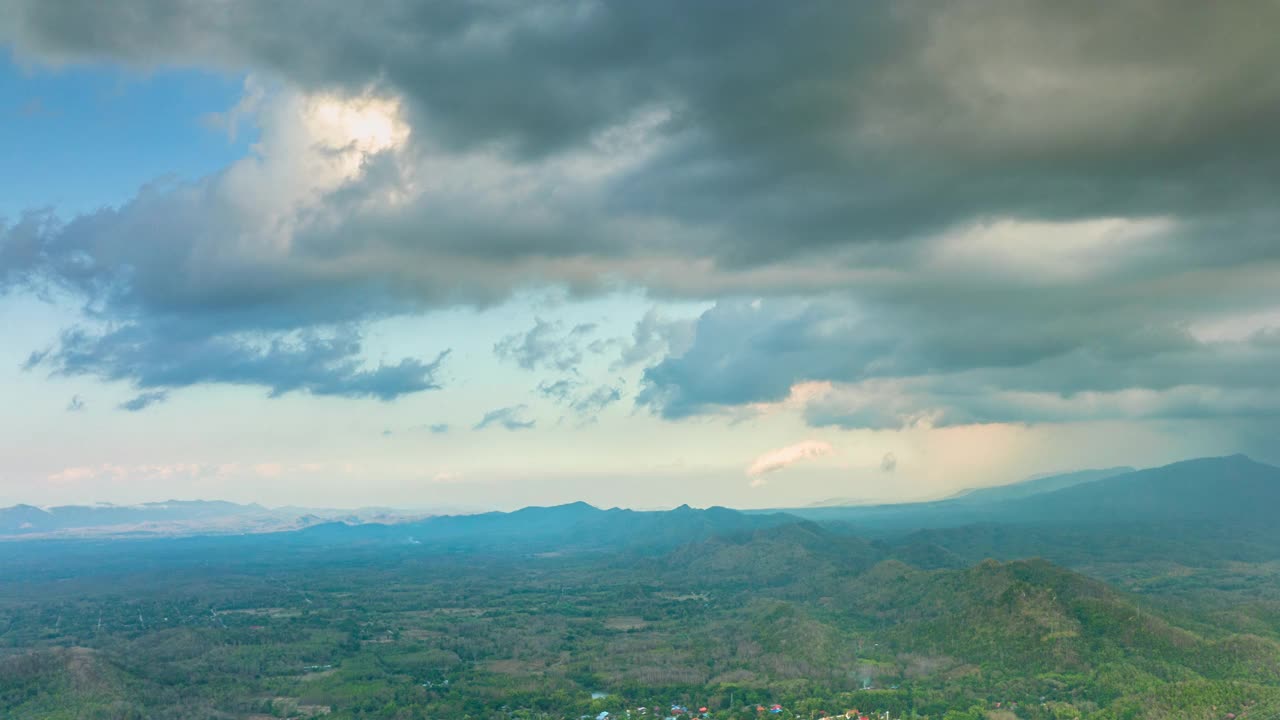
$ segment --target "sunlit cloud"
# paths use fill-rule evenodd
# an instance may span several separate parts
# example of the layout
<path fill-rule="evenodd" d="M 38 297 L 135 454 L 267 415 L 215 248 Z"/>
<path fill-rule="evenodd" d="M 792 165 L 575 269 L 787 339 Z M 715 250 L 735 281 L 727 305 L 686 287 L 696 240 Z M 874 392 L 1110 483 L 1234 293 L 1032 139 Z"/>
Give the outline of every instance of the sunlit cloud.
<path fill-rule="evenodd" d="M 753 478 L 752 486 L 763 485 L 765 481 L 763 476 L 783 469 L 800 462 L 832 454 L 834 450 L 830 443 L 822 441 L 807 440 L 767 452 L 757 457 L 746 469 L 746 474 Z"/>

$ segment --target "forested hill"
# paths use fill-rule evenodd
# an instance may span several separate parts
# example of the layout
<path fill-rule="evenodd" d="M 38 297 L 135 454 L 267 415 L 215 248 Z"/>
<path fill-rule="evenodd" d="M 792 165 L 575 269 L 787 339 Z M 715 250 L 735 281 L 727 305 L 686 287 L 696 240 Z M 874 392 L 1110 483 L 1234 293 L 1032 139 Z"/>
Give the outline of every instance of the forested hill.
<path fill-rule="evenodd" d="M 1026 720 L 1155 720 L 1277 717 L 1280 707 L 1280 627 L 1262 614 L 1250 632 L 1169 610 L 1043 560 L 987 561 L 965 567 L 926 570 L 899 546 L 835 533 L 812 522 L 777 521 L 773 527 L 740 527 L 661 550 L 565 553 L 440 551 L 439 545 L 399 543 L 293 544 L 265 535 L 171 541 L 76 542 L 11 544 L 41 556 L 42 573 L 22 571 L 22 583 L 0 583 L 0 717 L 122 717 L 182 719 L 328 716 L 334 718 L 572 718 L 658 704 L 708 705 L 717 719 L 757 719 L 756 704 L 779 702 L 785 720 L 818 718 L 821 709 L 857 707 L 937 720 L 993 718 L 999 702 Z M 559 527 L 547 518 L 615 516 L 607 511 L 571 506 L 521 514 L 532 528 Z M 650 516 L 622 516 L 649 528 Z"/>

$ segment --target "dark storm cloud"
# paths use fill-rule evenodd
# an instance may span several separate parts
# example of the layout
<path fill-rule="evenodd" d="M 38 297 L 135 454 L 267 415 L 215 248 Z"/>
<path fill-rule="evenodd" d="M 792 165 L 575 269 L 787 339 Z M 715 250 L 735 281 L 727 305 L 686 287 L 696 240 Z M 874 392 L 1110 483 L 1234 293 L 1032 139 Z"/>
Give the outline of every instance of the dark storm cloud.
<path fill-rule="evenodd" d="M 860 374 L 860 365 L 869 365 L 874 358 L 891 350 L 876 345 L 895 342 L 893 335 L 882 339 L 861 337 L 849 327 L 825 334 L 816 330 L 825 321 L 843 322 L 842 305 L 787 301 L 761 303 L 740 301 L 719 303 L 698 318 L 693 344 L 682 354 L 670 356 L 644 371 L 645 386 L 637 401 L 659 410 L 666 418 L 674 419 L 704 412 L 715 407 L 784 400 L 793 384 L 804 380 L 843 379 Z"/>
<path fill-rule="evenodd" d="M 132 63 L 207 63 L 272 72 L 304 88 L 355 91 L 376 87 L 407 99 L 413 126 L 433 142 L 452 148 L 500 147 L 520 162 L 572 151 L 654 107 L 667 110 L 664 150 L 610 192 L 614 212 L 641 213 L 734 232 L 720 233 L 701 252 L 735 263 L 750 263 L 849 241 L 903 237 L 992 214 L 1058 219 L 1118 215 L 1209 214 L 1265 204 L 1280 180 L 1280 86 L 1272 71 L 1280 55 L 1269 32 L 1280 20 L 1280 6 L 1134 0 L 1096 5 L 1006 0 L 939 5 L 925 2 L 795 3 L 385 2 L 357 8 L 345 3 L 47 2 L 9 0 L 6 26 L 20 53 L 65 60 L 108 59 Z"/>
<path fill-rule="evenodd" d="M 1113 315 L 1100 318 L 1089 294 L 1080 293 L 1071 305 L 1059 305 L 1061 315 L 1026 307 L 975 313 L 974 305 L 940 303 L 915 309 L 894 305 L 854 304 L 842 298 L 721 302 L 698 318 L 694 343 L 683 355 L 670 356 L 647 370 L 638 402 L 672 419 L 746 405 L 787 401 L 796 383 L 833 381 L 836 385 L 804 399 L 804 413 L 810 424 L 894 429 L 925 421 L 936 426 L 996 422 L 1056 422 L 1103 418 L 1187 418 L 1280 415 L 1280 394 L 1274 391 L 1273 368 L 1280 364 L 1280 345 L 1274 332 L 1260 332 L 1237 340 L 1201 341 L 1179 321 L 1156 326 L 1136 296 L 1128 308 L 1112 297 L 1106 303 Z"/>
<path fill-rule="evenodd" d="M 559 283 L 580 294 L 639 284 L 658 297 L 765 296 L 762 309 L 726 300 L 689 327 L 642 320 L 617 367 L 651 363 L 639 402 L 671 418 L 785 398 L 796 381 L 831 381 L 863 392 L 829 396 L 808 412 L 815 424 L 890 426 L 928 415 L 936 423 L 1087 416 L 1091 392 L 1098 413 L 1127 416 L 1264 411 L 1244 400 L 1276 353 L 1262 340 L 1209 344 L 1191 333 L 1192 324 L 1278 307 L 1280 152 L 1279 5 L 1140 0 L 1088 5 L 1047 1 L 743 3 L 458 2 L 454 3 L 47 2 L 0 0 L 0 26 L 21 57 L 39 61 L 116 61 L 138 66 L 209 65 L 262 74 L 289 88 L 397 98 L 412 132 L 405 151 L 361 156 L 362 175 L 315 191 L 284 238 L 263 235 L 278 217 L 245 211 L 276 186 L 243 188 L 243 172 L 147 188 L 125 206 L 66 220 L 35 212 L 0 230 L 0 287 L 68 291 L 85 301 L 89 316 L 121 323 L 158 357 L 169 348 L 169 317 L 186 317 L 193 343 L 225 352 L 236 372 L 215 373 L 196 355 L 132 366 L 112 359 L 136 354 L 111 331 L 56 348 L 47 361 L 55 370 L 129 379 L 147 388 L 156 376 L 381 397 L 432 386 L 431 366 L 412 359 L 378 370 L 358 369 L 355 355 L 321 343 L 300 352 L 301 378 L 229 339 L 252 333 L 274 336 L 458 303 L 492 305 L 522 287 Z M 567 370 L 580 360 L 583 346 L 541 320 L 529 333 L 500 340 L 494 351 L 522 367 Z M 874 407 L 863 400 L 891 388 L 909 395 Z M 428 190 L 411 191 L 414 176 L 429 176 Z M 409 203 L 381 199 L 414 192 Z"/>

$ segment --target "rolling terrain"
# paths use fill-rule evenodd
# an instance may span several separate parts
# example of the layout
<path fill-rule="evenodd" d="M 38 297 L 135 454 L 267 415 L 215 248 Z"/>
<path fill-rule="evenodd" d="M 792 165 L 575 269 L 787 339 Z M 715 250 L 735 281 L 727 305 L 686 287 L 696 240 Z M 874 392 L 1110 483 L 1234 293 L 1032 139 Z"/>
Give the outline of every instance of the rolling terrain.
<path fill-rule="evenodd" d="M 0 708 L 12 718 L 361 718 L 568 718 L 671 703 L 708 708 L 713 717 L 756 718 L 756 705 L 778 703 L 787 718 L 816 718 L 823 709 L 853 707 L 936 720 L 1088 718 L 1092 720 L 1280 717 L 1280 570 L 1267 508 L 1280 488 L 1278 469 L 1234 455 L 1133 472 L 1087 473 L 892 510 L 858 507 L 754 514 L 719 508 L 642 512 L 569 505 L 385 523 L 330 522 L 282 532 L 168 538 L 110 537 L 28 540 L 0 545 Z"/>

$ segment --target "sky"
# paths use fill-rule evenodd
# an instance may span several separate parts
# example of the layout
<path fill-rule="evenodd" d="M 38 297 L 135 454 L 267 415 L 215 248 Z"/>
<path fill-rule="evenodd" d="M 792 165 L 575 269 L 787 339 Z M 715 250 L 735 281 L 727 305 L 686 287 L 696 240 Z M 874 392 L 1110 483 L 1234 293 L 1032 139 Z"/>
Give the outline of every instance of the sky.
<path fill-rule="evenodd" d="M 1042 473 L 1238 453 L 1280 463 L 1280 209 L 1280 47 L 1273 43 L 1280 5 L 1140 1 L 1082 4 L 1027 0 L 815 2 L 315 2 L 0 0 L 0 504 L 129 503 L 177 498 L 321 506 L 483 509 L 586 500 L 597 505 L 783 507 L 819 502 L 920 500 Z"/>

